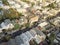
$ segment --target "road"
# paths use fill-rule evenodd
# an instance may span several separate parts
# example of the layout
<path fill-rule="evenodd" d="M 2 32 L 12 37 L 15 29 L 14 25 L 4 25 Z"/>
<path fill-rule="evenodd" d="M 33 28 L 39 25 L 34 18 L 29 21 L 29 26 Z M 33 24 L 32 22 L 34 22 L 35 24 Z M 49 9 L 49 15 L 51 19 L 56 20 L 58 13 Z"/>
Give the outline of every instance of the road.
<path fill-rule="evenodd" d="M 15 32 L 10 36 L 15 37 L 21 34 L 34 28 L 38 26 L 39 23 L 36 23 L 38 24 L 31 26 L 33 27 L 22 29 L 24 30 L 20 30 L 16 32 Z"/>
<path fill-rule="evenodd" d="M 29 28 L 26 28 L 22 30 L 19 30 L 11 34 L 11 37 L 14 38 L 19 35 L 20 35 L 25 32 L 37 27 L 39 23 L 37 21 L 36 24 Z M 0 43 L 1 43 L 5 42 L 4 38 L 2 41 L 0 38 Z"/>

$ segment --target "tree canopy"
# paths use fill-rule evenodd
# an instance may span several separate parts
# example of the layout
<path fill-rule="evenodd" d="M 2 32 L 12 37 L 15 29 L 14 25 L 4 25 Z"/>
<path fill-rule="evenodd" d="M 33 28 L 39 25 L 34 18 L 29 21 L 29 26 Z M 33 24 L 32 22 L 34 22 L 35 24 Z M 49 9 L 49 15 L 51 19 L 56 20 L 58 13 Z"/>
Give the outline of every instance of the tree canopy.
<path fill-rule="evenodd" d="M 6 5 L 10 5 L 9 4 L 7 1 L 8 0 L 2 0 L 2 3 Z"/>
<path fill-rule="evenodd" d="M 14 9 L 11 8 L 7 10 L 4 10 L 4 14 L 6 18 L 12 19 L 19 18 L 19 13 Z"/>

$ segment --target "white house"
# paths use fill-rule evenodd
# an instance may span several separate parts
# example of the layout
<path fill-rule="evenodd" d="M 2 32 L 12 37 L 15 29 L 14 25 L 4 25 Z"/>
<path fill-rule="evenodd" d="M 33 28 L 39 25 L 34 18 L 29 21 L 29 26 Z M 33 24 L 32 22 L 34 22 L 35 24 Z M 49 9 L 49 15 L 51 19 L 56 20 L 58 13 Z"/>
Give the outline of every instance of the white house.
<path fill-rule="evenodd" d="M 38 25 L 38 26 L 42 27 L 42 28 L 47 25 L 49 24 L 47 22 L 43 22 Z"/>
<path fill-rule="evenodd" d="M 41 6 L 34 5 L 34 9 L 41 9 Z"/>
<path fill-rule="evenodd" d="M 4 6 L 3 5 L 1 0 L 0 3 L 0 7 Z"/>
<path fill-rule="evenodd" d="M 58 2 L 59 4 L 60 0 L 55 0 L 57 4 Z"/>
<path fill-rule="evenodd" d="M 5 9 L 9 9 L 10 7 L 5 5 L 1 8 Z"/>
<path fill-rule="evenodd" d="M 9 4 L 12 5 L 10 4 L 15 4 L 15 2 L 11 0 L 8 0 Z"/>
<path fill-rule="evenodd" d="M 26 17 L 22 16 L 19 20 L 19 24 L 22 25 L 27 23 L 27 21 Z"/>
<path fill-rule="evenodd" d="M 14 25 L 11 23 L 10 22 L 7 26 L 11 29 L 14 28 Z"/>
<path fill-rule="evenodd" d="M 60 27 L 60 17 L 58 17 L 54 19 L 52 23 L 57 26 Z"/>
<path fill-rule="evenodd" d="M 5 24 L 3 21 L 1 24 L 2 29 L 7 29 L 10 28 L 6 25 Z"/>
<path fill-rule="evenodd" d="M 37 44 L 38 44 L 43 41 L 41 40 L 39 35 L 36 35 L 34 39 Z"/>
<path fill-rule="evenodd" d="M 31 7 L 27 4 L 24 4 L 23 7 L 24 8 L 26 8 Z"/>
<path fill-rule="evenodd" d="M 17 4 L 14 5 L 16 9 L 22 8 L 21 7 L 21 5 Z"/>
<path fill-rule="evenodd" d="M 10 3 L 11 8 L 15 8 L 15 5 L 14 7 L 15 3 L 15 2 L 11 0 L 8 0 L 9 5 Z"/>
<path fill-rule="evenodd" d="M 11 0 L 8 0 L 9 5 L 10 3 L 11 8 L 15 8 L 14 3 L 15 5 L 15 2 Z"/>
<path fill-rule="evenodd" d="M 12 3 L 11 8 L 15 8 L 14 3 L 13 5 Z"/>
<path fill-rule="evenodd" d="M 26 9 L 22 8 L 18 9 L 15 9 L 20 13 L 26 12 Z"/>
<path fill-rule="evenodd" d="M 6 30 L 14 28 L 14 25 L 11 23 L 7 24 L 9 23 L 6 23 L 2 22 L 1 25 L 2 29 L 8 29 Z"/>

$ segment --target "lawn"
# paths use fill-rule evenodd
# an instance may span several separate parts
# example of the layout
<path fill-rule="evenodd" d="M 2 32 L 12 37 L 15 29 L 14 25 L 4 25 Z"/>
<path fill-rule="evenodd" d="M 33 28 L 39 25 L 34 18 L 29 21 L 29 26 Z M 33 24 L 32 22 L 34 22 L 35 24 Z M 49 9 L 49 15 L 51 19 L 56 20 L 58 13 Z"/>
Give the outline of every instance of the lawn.
<path fill-rule="evenodd" d="M 14 26 L 14 28 L 15 30 L 20 28 L 19 24 L 16 23 Z"/>

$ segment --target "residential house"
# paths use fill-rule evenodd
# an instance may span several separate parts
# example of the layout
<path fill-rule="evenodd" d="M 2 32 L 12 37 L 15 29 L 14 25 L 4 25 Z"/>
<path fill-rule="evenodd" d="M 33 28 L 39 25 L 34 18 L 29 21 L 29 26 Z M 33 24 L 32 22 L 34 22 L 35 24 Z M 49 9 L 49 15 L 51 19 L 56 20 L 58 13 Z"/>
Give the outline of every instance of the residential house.
<path fill-rule="evenodd" d="M 33 39 L 36 44 L 38 44 L 43 41 L 44 41 L 46 37 L 44 33 L 36 28 L 35 28 L 31 30 L 32 32 L 32 30 L 36 32 L 36 34 Z M 32 39 L 31 38 L 31 40 L 32 40 Z"/>
<path fill-rule="evenodd" d="M 21 8 L 27 9 L 26 8 L 30 7 L 29 4 L 26 3 L 22 1 L 20 1 L 20 3 L 22 7 Z"/>
<path fill-rule="evenodd" d="M 24 41 L 22 42 L 26 42 L 24 43 L 28 42 L 28 38 L 23 32 L 20 36 L 20 38 Z"/>
<path fill-rule="evenodd" d="M 18 8 L 20 9 L 16 9 L 19 13 L 23 13 L 26 12 L 26 9 L 22 8 Z"/>
<path fill-rule="evenodd" d="M 34 41 L 38 44 L 42 42 L 43 40 L 43 39 L 40 35 L 36 35 L 34 39 Z"/>
<path fill-rule="evenodd" d="M 41 2 L 43 6 L 46 6 L 56 1 L 54 0 L 42 0 Z"/>
<path fill-rule="evenodd" d="M 30 45 L 29 42 L 25 42 L 24 45 Z"/>
<path fill-rule="evenodd" d="M 28 41 L 30 41 L 33 37 L 29 31 L 25 32 L 25 34 L 28 38 Z"/>
<path fill-rule="evenodd" d="M 11 1 L 9 0 L 8 2 L 9 2 L 10 5 L 12 8 L 15 8 L 20 13 L 26 12 L 26 10 L 23 8 L 20 7 L 24 5 L 22 5 L 24 3 L 20 2 L 20 3 L 22 3 L 22 4 L 16 3 L 16 1 L 13 1 L 11 0 Z M 24 4 L 25 5 L 25 4 Z M 16 6 L 17 5 L 17 6 Z M 25 6 L 24 6 L 25 7 Z"/>
<path fill-rule="evenodd" d="M 30 45 L 29 41 L 30 42 L 33 38 L 34 40 L 38 45 L 42 40 L 43 42 L 45 38 L 43 33 L 42 32 L 35 29 L 33 29 L 31 30 L 26 32 L 21 34 L 22 35 L 20 35 L 16 37 L 14 38 L 16 39 L 11 39 L 9 42 L 8 40 L 8 44 L 12 43 L 10 44 L 15 45 L 13 44 L 17 45 Z M 40 32 L 40 33 L 39 34 L 39 32 Z"/>
<path fill-rule="evenodd" d="M 8 29 L 6 30 L 14 28 L 14 25 L 13 24 L 8 21 L 10 20 L 5 20 L 5 21 L 1 23 L 1 24 L 2 29 Z"/>
<path fill-rule="evenodd" d="M 3 15 L 3 8 L 0 7 L 0 15 Z"/>
<path fill-rule="evenodd" d="M 26 36 L 22 38 L 20 36 L 16 36 L 18 37 L 15 37 L 16 44 L 19 45 L 29 45 L 29 41 L 25 41 L 24 43 L 23 38 L 27 37 Z M 24 39 L 25 40 L 28 38 Z"/>
<path fill-rule="evenodd" d="M 48 30 L 52 29 L 54 27 L 52 25 L 47 22 L 43 22 L 39 24 L 38 27 L 41 31 Z"/>
<path fill-rule="evenodd" d="M 55 0 L 57 4 L 58 2 L 59 4 L 60 0 Z"/>
<path fill-rule="evenodd" d="M 11 7 L 14 8 L 15 8 L 14 3 L 15 5 L 15 2 L 11 0 L 7 0 Z"/>
<path fill-rule="evenodd" d="M 58 27 L 60 27 L 60 17 L 57 17 L 52 20 L 50 20 L 51 23 Z"/>
<path fill-rule="evenodd" d="M 16 3 L 12 0 L 6 0 L 10 3 L 8 4 L 14 4 Z"/>
<path fill-rule="evenodd" d="M 9 19 L 5 19 L 7 20 L 4 20 L 5 24 L 9 24 L 7 25 L 10 29 L 14 28 L 14 26 Z"/>
<path fill-rule="evenodd" d="M 29 43 L 31 45 L 35 45 L 36 44 L 32 38 Z"/>
<path fill-rule="evenodd" d="M 36 10 L 35 14 L 41 16 L 41 12 L 38 10 Z"/>
<path fill-rule="evenodd" d="M 27 23 L 27 21 L 26 17 L 22 16 L 19 20 L 19 25 L 23 25 Z"/>
<path fill-rule="evenodd" d="M 19 2 L 20 4 L 20 0 L 14 0 L 15 2 Z"/>
<path fill-rule="evenodd" d="M 3 5 L 1 0 L 0 1 L 0 7 L 4 6 Z"/>
<path fill-rule="evenodd" d="M 48 11 L 48 14 L 51 16 L 57 16 L 55 15 L 59 12 L 57 10 L 53 9 L 52 9 Z"/>
<path fill-rule="evenodd" d="M 11 23 L 8 24 L 9 29 L 13 29 L 14 27 L 15 26 Z"/>
<path fill-rule="evenodd" d="M 7 44 L 10 45 L 16 45 L 15 39 L 10 39 Z"/>
<path fill-rule="evenodd" d="M 43 27 L 49 24 L 47 22 L 43 22 L 38 25 L 40 28 L 45 28 Z"/>
<path fill-rule="evenodd" d="M 39 17 L 40 16 L 35 15 L 37 16 L 34 15 L 30 15 L 32 16 L 29 16 L 29 23 L 31 24 L 38 21 Z"/>
<path fill-rule="evenodd" d="M 3 15 L 3 11 L 1 9 L 0 11 L 0 15 Z"/>
<path fill-rule="evenodd" d="M 2 29 L 8 29 L 7 25 L 3 22 L 1 24 Z"/>
<path fill-rule="evenodd" d="M 23 6 L 24 10 L 25 9 L 29 7 L 30 7 L 26 2 Z"/>
<path fill-rule="evenodd" d="M 5 5 L 1 8 L 5 9 L 9 9 L 10 7 L 6 5 Z"/>
<path fill-rule="evenodd" d="M 60 1 L 55 2 L 57 3 L 59 9 L 60 7 Z"/>
<path fill-rule="evenodd" d="M 57 36 L 56 34 L 56 39 L 53 41 L 58 44 L 60 41 L 60 32 L 58 32 Z"/>
<path fill-rule="evenodd" d="M 34 9 L 42 9 L 41 6 L 34 5 Z"/>
<path fill-rule="evenodd" d="M 24 44 L 23 40 L 19 37 L 21 36 L 19 36 L 15 37 L 15 39 L 16 45 L 20 45 Z"/>
<path fill-rule="evenodd" d="M 10 19 L 6 19 L 6 20 L 3 21 L 8 24 L 11 23 Z"/>
<path fill-rule="evenodd" d="M 0 14 L 3 15 L 2 7 L 3 7 L 2 1 L 0 1 Z"/>
<path fill-rule="evenodd" d="M 29 31 L 31 31 L 31 33 L 35 34 L 33 32 L 36 32 L 36 35 L 31 40 L 35 40 L 33 41 L 34 44 L 36 43 L 36 44 L 39 44 L 40 42 L 44 41 L 46 37 L 42 31 L 39 30 L 37 28 L 35 28 Z M 32 32 L 32 31 L 34 31 Z M 34 42 L 36 42 L 34 43 Z"/>
<path fill-rule="evenodd" d="M 36 27 L 37 28 L 32 29 L 35 30 L 36 33 L 41 36 L 45 38 L 44 39 L 46 38 L 45 34 L 40 30 Z"/>
<path fill-rule="evenodd" d="M 32 29 L 32 30 L 29 31 L 32 36 L 35 37 L 37 35 L 36 31 Z"/>
<path fill-rule="evenodd" d="M 54 43 L 58 44 L 60 42 L 56 39 L 54 39 Z"/>
<path fill-rule="evenodd" d="M 14 5 L 16 9 L 22 8 L 20 7 L 22 6 L 16 3 L 15 5 Z"/>

